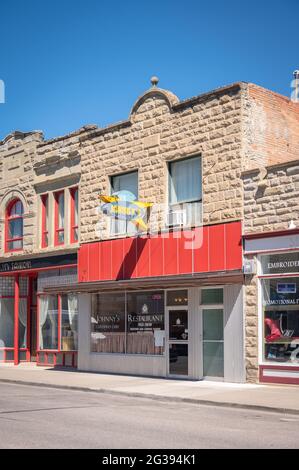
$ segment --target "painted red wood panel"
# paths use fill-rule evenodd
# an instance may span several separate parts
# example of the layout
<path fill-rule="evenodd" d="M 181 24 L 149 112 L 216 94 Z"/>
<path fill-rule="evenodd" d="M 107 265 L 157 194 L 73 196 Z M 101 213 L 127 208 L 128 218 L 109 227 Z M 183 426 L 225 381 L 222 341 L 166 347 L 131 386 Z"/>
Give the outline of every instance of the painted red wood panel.
<path fill-rule="evenodd" d="M 240 222 L 201 227 L 181 232 L 174 232 L 167 234 L 110 240 L 89 244 L 82 245 L 79 250 L 78 262 L 79 276 L 79 282 L 99 280 L 128 279 L 139 277 L 155 277 L 165 275 L 171 275 L 206 272 L 233 270 L 242 268 L 242 255 L 241 226 Z"/>
<path fill-rule="evenodd" d="M 100 257 L 100 244 L 98 243 L 93 243 L 88 245 L 89 250 L 88 251 L 88 257 L 89 261 L 88 266 L 88 272 L 89 280 L 91 281 L 95 281 L 99 279 L 100 271 L 101 255 Z"/>
<path fill-rule="evenodd" d="M 226 270 L 240 269 L 242 266 L 242 229 L 241 222 L 233 222 L 225 225 L 226 231 L 226 249 L 225 247 L 226 255 Z"/>
<path fill-rule="evenodd" d="M 159 236 L 155 236 L 150 238 L 150 257 L 151 255 L 150 264 L 150 276 L 154 277 L 163 275 L 163 241 L 161 237 Z"/>
<path fill-rule="evenodd" d="M 199 227 L 195 229 L 194 244 L 194 250 L 193 254 L 194 262 L 193 260 L 194 266 L 194 272 L 208 272 L 209 270 L 209 227 Z"/>
<path fill-rule="evenodd" d="M 178 274 L 185 274 L 193 272 L 193 256 L 194 252 L 195 232 L 194 230 L 183 230 L 185 231 L 179 232 L 180 236 L 177 241 L 178 241 Z"/>
<path fill-rule="evenodd" d="M 89 244 L 84 244 L 86 245 L 82 245 L 78 251 L 78 281 L 81 282 L 85 282 L 89 281 L 88 274 L 88 263 L 89 255 L 88 257 Z"/>
<path fill-rule="evenodd" d="M 134 272 L 136 267 L 137 251 L 137 243 L 136 238 L 125 238 L 123 241 L 123 246 L 124 266 L 123 273 L 124 279 L 129 279 L 136 276 Z"/>
<path fill-rule="evenodd" d="M 117 239 L 112 241 L 111 244 L 111 277 L 112 279 L 116 279 L 118 280 L 123 279 L 124 261 L 123 243 L 123 239 Z"/>
<path fill-rule="evenodd" d="M 209 231 L 209 271 L 216 271 L 225 269 L 225 247 L 224 249 L 225 243 L 225 227 L 222 223 L 218 225 L 208 227 Z"/>
<path fill-rule="evenodd" d="M 163 275 L 176 275 L 178 272 L 178 239 L 173 232 L 171 233 L 162 234 L 163 248 L 164 257 L 163 270 Z"/>
<path fill-rule="evenodd" d="M 111 246 L 114 240 L 112 241 L 108 240 L 110 241 L 106 241 L 100 242 L 100 261 L 101 259 L 100 268 L 100 279 L 103 280 L 110 280 L 112 279 L 111 272 L 111 252 L 112 248 Z"/>
<path fill-rule="evenodd" d="M 133 273 L 136 274 L 136 277 L 149 277 L 150 273 L 150 241 L 149 237 L 138 237 L 137 240 L 137 253 L 136 272 Z"/>

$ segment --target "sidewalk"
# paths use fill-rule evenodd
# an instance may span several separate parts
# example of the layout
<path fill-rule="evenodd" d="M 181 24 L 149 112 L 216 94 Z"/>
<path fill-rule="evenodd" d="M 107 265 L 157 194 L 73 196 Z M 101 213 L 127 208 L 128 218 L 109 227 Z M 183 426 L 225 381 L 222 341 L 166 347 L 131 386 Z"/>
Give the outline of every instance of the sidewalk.
<path fill-rule="evenodd" d="M 239 384 L 205 381 L 185 381 L 128 376 L 81 372 L 77 370 L 45 368 L 30 364 L 22 364 L 16 367 L 10 364 L 0 364 L 0 390 L 1 382 L 5 382 L 65 389 L 70 389 L 139 397 L 168 401 L 178 401 L 217 406 L 223 406 L 299 414 L 299 388 L 295 386 L 286 386 L 280 385 L 274 386 L 254 384 Z"/>

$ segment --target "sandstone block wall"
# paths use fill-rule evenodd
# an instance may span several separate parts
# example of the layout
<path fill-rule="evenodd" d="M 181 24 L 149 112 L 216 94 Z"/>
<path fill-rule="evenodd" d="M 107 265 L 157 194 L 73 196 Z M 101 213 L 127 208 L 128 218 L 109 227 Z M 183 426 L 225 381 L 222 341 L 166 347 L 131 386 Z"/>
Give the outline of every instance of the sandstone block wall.
<path fill-rule="evenodd" d="M 242 216 L 241 149 L 242 145 L 241 126 L 241 88 L 238 84 L 227 88 L 180 103 L 175 96 L 163 90 L 153 88 L 143 95 L 135 104 L 128 121 L 89 133 L 81 138 L 81 242 L 87 242 L 110 237 L 108 217 L 99 214 L 99 193 L 110 194 L 110 176 L 138 169 L 139 185 L 139 200 L 168 206 L 168 163 L 179 158 L 196 155 L 202 155 L 203 215 L 203 224 L 210 224 L 240 220 Z M 165 228 L 165 215 L 162 208 L 156 219 L 150 221 L 150 230 L 154 231 Z"/>

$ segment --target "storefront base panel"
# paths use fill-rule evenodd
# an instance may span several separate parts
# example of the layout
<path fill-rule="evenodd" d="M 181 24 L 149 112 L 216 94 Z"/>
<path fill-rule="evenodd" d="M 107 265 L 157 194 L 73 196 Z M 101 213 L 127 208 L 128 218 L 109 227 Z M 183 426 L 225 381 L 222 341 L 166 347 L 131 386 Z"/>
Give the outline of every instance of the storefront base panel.
<path fill-rule="evenodd" d="M 37 354 L 37 363 L 36 361 L 37 366 L 51 366 L 56 367 L 54 366 L 71 367 L 77 367 L 77 352 L 65 352 L 45 351 L 39 351 Z"/>
<path fill-rule="evenodd" d="M 80 357 L 80 353 L 79 351 L 78 362 L 78 369 L 80 370 L 104 373 L 120 374 L 157 377 L 166 377 L 166 361 L 164 356 L 158 357 L 154 357 L 122 355 L 115 354 L 113 355 L 108 355 L 94 353 L 89 354 L 88 357 Z"/>
<path fill-rule="evenodd" d="M 260 366 L 259 371 L 259 379 L 260 383 L 282 384 L 286 384 L 299 385 L 299 367 L 275 366 L 268 365 L 270 366 L 264 366 Z"/>

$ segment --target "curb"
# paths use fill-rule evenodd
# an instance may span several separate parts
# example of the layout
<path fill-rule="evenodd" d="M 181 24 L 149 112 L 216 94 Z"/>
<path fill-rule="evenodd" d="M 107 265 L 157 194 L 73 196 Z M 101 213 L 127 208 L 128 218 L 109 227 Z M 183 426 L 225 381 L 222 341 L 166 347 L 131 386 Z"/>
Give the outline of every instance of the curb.
<path fill-rule="evenodd" d="M 62 390 L 70 390 L 113 395 L 118 396 L 124 396 L 133 398 L 150 399 L 154 401 L 169 402 L 177 402 L 186 403 L 209 406 L 226 408 L 230 408 L 277 413 L 284 414 L 299 415 L 299 410 L 295 409 L 283 408 L 260 405 L 235 403 L 233 402 L 218 402 L 209 400 L 181 397 L 176 397 L 161 395 L 143 393 L 119 391 L 101 388 L 98 389 L 86 387 L 62 385 L 56 384 L 48 384 L 40 382 L 34 382 L 9 379 L 0 379 L 0 383 L 7 383 L 20 385 L 41 387 Z"/>

